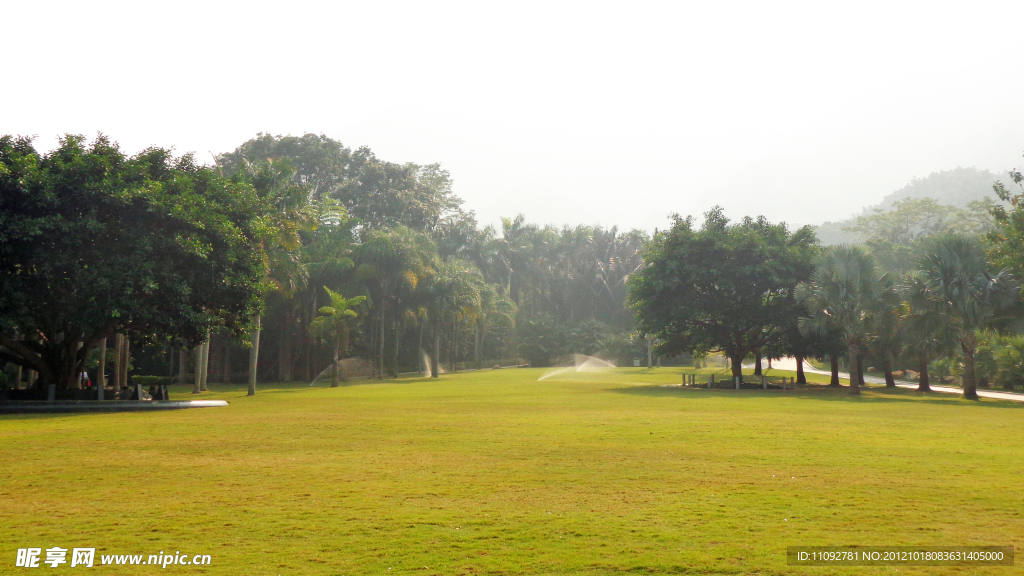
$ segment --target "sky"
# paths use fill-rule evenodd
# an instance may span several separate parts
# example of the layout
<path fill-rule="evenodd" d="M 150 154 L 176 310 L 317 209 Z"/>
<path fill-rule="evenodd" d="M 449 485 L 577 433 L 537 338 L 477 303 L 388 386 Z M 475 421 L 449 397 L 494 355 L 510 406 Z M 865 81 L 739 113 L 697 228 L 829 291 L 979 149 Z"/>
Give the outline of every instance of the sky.
<path fill-rule="evenodd" d="M 0 83 L 0 134 L 35 135 L 38 149 L 52 149 L 61 133 L 106 134 L 131 153 L 152 145 L 196 152 L 201 160 L 232 149 L 259 132 L 281 134 L 323 133 L 351 147 L 369 146 L 382 160 L 440 164 L 452 174 L 455 191 L 484 225 L 521 213 L 538 224 L 594 224 L 651 230 L 668 226 L 670 213 L 698 216 L 718 203 L 731 218 L 763 215 L 774 221 L 811 224 L 848 217 L 918 177 L 962 165 L 998 171 L 1024 167 L 1024 2 L 497 2 L 272 2 L 19 2 L 0 0 L 0 32 L 8 53 Z"/>

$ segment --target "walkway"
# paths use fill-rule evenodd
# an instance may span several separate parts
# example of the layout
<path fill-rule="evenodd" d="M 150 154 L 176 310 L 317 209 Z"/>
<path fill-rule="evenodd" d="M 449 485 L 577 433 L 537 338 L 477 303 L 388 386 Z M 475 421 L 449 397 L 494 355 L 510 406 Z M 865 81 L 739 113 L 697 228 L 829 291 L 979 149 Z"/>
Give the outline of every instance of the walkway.
<path fill-rule="evenodd" d="M 979 389 L 977 393 L 981 397 L 1013 401 L 1024 402 L 1024 394 L 1017 393 L 992 391 Z M 774 369 L 796 371 L 796 359 L 791 357 L 771 361 Z M 931 389 L 936 392 L 963 395 L 963 389 L 958 387 L 941 385 L 931 385 Z M 829 371 L 817 369 L 805 361 L 804 366 L 804 371 L 810 373 L 830 375 Z M 878 384 L 885 384 L 884 378 L 864 376 L 865 383 Z M 918 385 L 897 381 L 897 386 L 910 389 L 917 389 Z M 839 377 L 849 379 L 849 373 L 840 372 Z"/>

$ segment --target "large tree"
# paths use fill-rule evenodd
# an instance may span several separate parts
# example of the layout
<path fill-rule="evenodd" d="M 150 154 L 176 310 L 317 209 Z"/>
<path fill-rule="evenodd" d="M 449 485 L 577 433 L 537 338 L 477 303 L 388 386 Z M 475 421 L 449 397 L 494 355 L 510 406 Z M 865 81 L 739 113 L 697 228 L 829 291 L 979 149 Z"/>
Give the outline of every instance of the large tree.
<path fill-rule="evenodd" d="M 130 158 L 103 135 L 88 145 L 82 136 L 66 136 L 55 151 L 41 155 L 27 138 L 0 137 L 0 323 L 0 358 L 40 373 L 39 385 L 54 384 L 60 389 L 73 386 L 91 349 L 104 339 L 122 333 L 139 345 L 160 340 L 191 346 L 201 343 L 213 327 L 222 325 L 237 336 L 243 334 L 260 308 L 260 299 L 268 207 L 249 185 L 222 178 L 215 170 L 198 165 L 190 155 L 175 159 L 167 150 L 152 148 Z"/>
<path fill-rule="evenodd" d="M 702 228 L 695 229 L 692 218 L 676 218 L 671 230 L 657 234 L 645 252 L 643 267 L 629 279 L 630 298 L 640 332 L 652 335 L 660 341 L 659 352 L 663 354 L 720 350 L 731 359 L 733 376 L 741 376 L 742 360 L 753 351 L 760 350 L 779 336 L 782 327 L 796 315 L 793 293 L 796 285 L 810 275 L 812 259 L 818 247 L 810 226 L 791 232 L 785 224 L 772 224 L 762 217 L 755 220 L 748 217 L 732 225 L 719 206 L 706 213 Z"/>

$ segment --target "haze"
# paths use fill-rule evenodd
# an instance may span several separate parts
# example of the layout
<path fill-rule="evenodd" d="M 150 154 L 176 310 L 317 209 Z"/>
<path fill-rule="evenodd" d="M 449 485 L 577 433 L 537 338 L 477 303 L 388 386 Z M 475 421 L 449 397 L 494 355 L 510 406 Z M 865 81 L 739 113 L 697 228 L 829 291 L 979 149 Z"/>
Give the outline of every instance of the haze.
<path fill-rule="evenodd" d="M 109 134 L 131 153 L 149 145 L 170 146 L 209 161 L 211 152 L 229 151 L 261 131 L 277 134 L 324 133 L 351 146 L 369 145 L 383 160 L 440 163 L 452 173 L 457 193 L 485 224 L 522 212 L 534 222 L 599 224 L 650 229 L 666 226 L 668 213 L 699 214 L 718 203 L 733 217 L 758 214 L 795 223 L 814 223 L 846 217 L 919 176 L 961 165 L 1000 171 L 1022 164 L 1024 115 L 1021 66 L 1021 3 L 716 3 L 244 2 L 111 3 L 6 2 L 0 14 L 0 30 L 9 51 L 0 99 L 0 134 L 37 134 L 37 147 L 51 149 L 60 133 Z"/>

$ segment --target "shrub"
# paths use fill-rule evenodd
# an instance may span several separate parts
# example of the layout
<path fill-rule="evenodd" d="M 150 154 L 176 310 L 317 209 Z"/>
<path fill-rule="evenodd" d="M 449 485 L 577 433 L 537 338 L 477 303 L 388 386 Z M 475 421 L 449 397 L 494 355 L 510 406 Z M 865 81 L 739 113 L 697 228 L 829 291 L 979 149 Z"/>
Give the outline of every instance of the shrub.
<path fill-rule="evenodd" d="M 132 383 L 147 387 L 155 385 L 168 385 L 172 384 L 172 380 L 170 377 L 162 376 L 132 376 Z"/>

